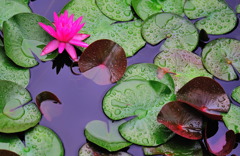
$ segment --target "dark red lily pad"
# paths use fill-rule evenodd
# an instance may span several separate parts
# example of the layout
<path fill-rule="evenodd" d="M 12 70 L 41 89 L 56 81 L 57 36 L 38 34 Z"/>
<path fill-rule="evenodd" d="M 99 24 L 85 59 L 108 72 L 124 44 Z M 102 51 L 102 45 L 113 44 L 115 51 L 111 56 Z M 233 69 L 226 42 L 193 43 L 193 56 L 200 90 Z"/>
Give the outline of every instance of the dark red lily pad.
<path fill-rule="evenodd" d="M 102 85 L 113 83 L 117 81 L 123 76 L 126 69 L 127 63 L 126 55 L 125 54 L 124 50 L 121 46 L 114 42 L 110 40 L 104 39 L 100 40 L 98 40 L 91 44 L 82 54 L 78 63 L 80 70 L 83 74 L 85 76 L 90 79 L 91 79 L 96 83 Z"/>
<path fill-rule="evenodd" d="M 157 117 L 158 122 L 162 123 L 163 124 L 171 130 L 177 134 L 183 137 L 194 140 L 197 140 L 202 138 L 202 116 L 196 110 L 184 103 L 176 101 L 172 102 L 167 103 L 169 104 L 164 105 Z"/>
<path fill-rule="evenodd" d="M 188 104 L 193 107 L 202 112 L 208 117 L 212 119 L 220 120 L 223 118 L 222 117 L 221 113 L 225 112 L 225 113 L 229 111 L 230 105 L 230 101 L 227 95 L 221 85 L 214 80 L 210 78 L 206 77 L 198 77 L 193 79 L 183 86 L 177 93 L 177 100 Z"/>
<path fill-rule="evenodd" d="M 62 107 L 61 102 L 58 97 L 54 94 L 50 92 L 46 91 L 43 92 L 37 95 L 36 99 L 36 103 L 39 109 L 45 118 L 49 121 L 51 121 L 53 117 L 55 117 L 61 114 L 62 110 Z"/>
<path fill-rule="evenodd" d="M 3 156 L 19 156 L 19 155 L 11 151 L 5 150 L 0 150 L 0 155 Z"/>

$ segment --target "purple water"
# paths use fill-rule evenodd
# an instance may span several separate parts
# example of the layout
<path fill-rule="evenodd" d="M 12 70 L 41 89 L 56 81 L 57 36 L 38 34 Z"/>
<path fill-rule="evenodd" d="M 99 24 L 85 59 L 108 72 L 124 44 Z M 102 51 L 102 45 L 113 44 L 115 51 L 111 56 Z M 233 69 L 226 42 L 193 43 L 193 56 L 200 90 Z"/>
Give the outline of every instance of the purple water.
<path fill-rule="evenodd" d="M 61 115 L 55 118 L 50 122 L 43 118 L 40 123 L 40 124 L 48 127 L 55 131 L 59 136 L 64 144 L 66 156 L 74 156 L 78 155 L 78 151 L 80 148 L 86 141 L 84 134 L 84 129 L 87 123 L 93 120 L 100 120 L 107 121 L 108 119 L 104 114 L 102 110 L 102 100 L 105 94 L 113 85 L 99 86 L 82 76 L 73 75 L 68 66 L 64 66 L 58 74 L 56 74 L 56 69 L 52 69 L 52 62 L 50 61 L 45 63 L 41 63 L 37 66 L 31 69 L 31 80 L 28 89 L 34 99 L 41 91 L 50 91 L 57 95 L 63 105 L 63 111 Z M 53 19 L 53 12 L 59 12 L 69 0 L 37 0 L 29 3 L 34 13 L 36 13 L 46 17 L 52 21 Z M 154 58 L 159 51 L 160 44 L 156 46 L 151 46 L 147 44 L 147 45 L 134 56 L 128 59 L 128 65 L 135 63 L 153 63 Z M 232 91 L 235 87 L 240 85 L 240 81 L 239 80 L 228 82 L 217 80 L 222 86 L 230 97 Z M 231 33 L 220 36 L 222 37 L 227 37 L 240 40 L 240 26 L 238 25 Z M 136 156 L 140 156 L 144 155 L 140 147 L 134 145 L 127 151 Z M 238 0 L 226 0 L 234 10 L 240 1 Z M 229 156 L 233 154 L 239 155 L 240 151 L 240 146 L 236 147 Z M 199 55 L 201 52 L 201 48 L 197 48 L 195 52 Z M 219 36 L 209 36 L 211 40 L 219 38 Z M 234 102 L 232 103 L 236 104 L 238 103 Z"/>

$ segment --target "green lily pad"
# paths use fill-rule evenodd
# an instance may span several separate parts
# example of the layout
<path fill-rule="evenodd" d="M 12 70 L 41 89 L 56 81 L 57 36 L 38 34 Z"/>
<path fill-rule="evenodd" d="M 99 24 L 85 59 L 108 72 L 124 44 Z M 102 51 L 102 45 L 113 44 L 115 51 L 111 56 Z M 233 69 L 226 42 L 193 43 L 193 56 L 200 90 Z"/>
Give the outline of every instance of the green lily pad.
<path fill-rule="evenodd" d="M 57 156 L 63 156 L 64 154 L 64 149 L 61 141 L 59 138 L 53 131 L 46 127 L 38 125 L 32 129 L 29 130 L 25 132 L 25 142 L 23 143 L 17 136 L 13 134 L 13 135 L 0 134 L 0 149 L 4 149 L 7 150 L 12 151 L 22 156 L 38 156 L 36 155 L 42 156 L 46 155 Z"/>
<path fill-rule="evenodd" d="M 175 91 L 177 91 L 184 85 L 191 80 L 196 77 L 203 76 L 208 77 L 212 77 L 204 68 L 202 64 L 201 58 L 195 54 L 188 51 L 174 49 L 176 50 L 173 50 L 163 51 L 156 56 L 154 60 L 154 64 L 161 67 L 166 67 L 170 69 L 170 71 L 176 73 L 176 75 L 171 75 L 175 83 Z"/>
<path fill-rule="evenodd" d="M 185 4 L 184 9 L 185 13 L 188 18 L 193 19 L 203 18 L 195 23 L 196 26 L 199 30 L 204 29 L 208 34 L 212 34 L 217 35 L 226 33 L 232 30 L 235 26 L 237 22 L 237 18 L 233 10 L 228 7 L 227 3 L 223 0 L 210 0 L 212 1 L 206 0 L 187 0 Z"/>
<path fill-rule="evenodd" d="M 5 54 L 3 47 L 0 47 L 0 80 L 6 80 L 14 82 L 24 87 L 26 87 L 28 85 L 30 77 L 30 73 L 29 69 L 27 69 L 21 68 L 15 65 Z"/>
<path fill-rule="evenodd" d="M 196 141 L 184 138 L 176 135 L 166 143 L 161 145 L 157 147 L 144 147 L 143 150 L 145 155 L 164 155 L 181 156 L 203 156 L 203 153 L 201 145 L 199 141 Z M 184 142 L 184 147 L 183 145 Z"/>
<path fill-rule="evenodd" d="M 166 39 L 162 46 L 161 45 L 160 51 L 168 49 L 182 49 L 186 50 L 191 51 L 195 49 L 198 43 L 198 41 L 199 35 L 197 30 L 193 24 L 188 20 L 180 16 L 174 14 L 168 13 L 158 13 L 160 14 L 155 14 L 147 19 L 145 21 L 142 27 L 142 34 L 144 39 L 149 43 L 153 45 L 157 44 L 161 41 L 165 39 Z"/>
<path fill-rule="evenodd" d="M 3 24 L 4 28 L 3 30 L 6 55 L 15 63 L 20 66 L 25 67 L 32 67 L 37 65 L 38 63 L 35 59 L 33 53 L 38 56 L 39 59 L 43 61 L 51 60 L 57 56 L 57 52 L 53 53 L 48 54 L 50 55 L 40 56 L 40 55 L 43 45 L 46 45 L 49 41 L 53 40 L 53 38 L 39 26 L 38 22 L 41 22 L 50 25 L 52 23 L 45 18 L 36 14 L 28 13 L 22 13 L 14 16 L 7 21 L 6 20 Z"/>
<path fill-rule="evenodd" d="M 104 148 L 111 152 L 113 151 L 117 151 L 133 144 L 128 142 L 122 138 L 118 131 L 119 126 L 125 122 L 124 120 L 116 122 L 111 123 L 113 122 L 108 121 L 108 126 L 105 122 L 97 120 L 95 120 L 90 122 L 86 125 L 85 131 L 85 135 L 88 140 L 103 148 Z"/>
<path fill-rule="evenodd" d="M 240 50 L 239 52 L 240 46 L 240 41 L 234 39 L 220 38 L 222 39 L 217 39 L 210 42 L 204 47 L 202 54 L 202 60 L 203 64 L 208 71 L 213 75 L 218 78 L 226 81 L 230 81 L 238 78 L 232 66 L 234 66 L 237 71 L 240 71 Z"/>
<path fill-rule="evenodd" d="M 32 103 L 22 106 L 24 104 L 30 101 L 31 97 L 28 91 L 22 87 L 13 82 L 4 80 L 0 80 L 0 93 L 1 91 L 0 98 L 0 132 L 7 133 L 11 133 L 20 132 L 28 129 L 34 126 L 39 122 L 41 118 L 41 114 L 36 105 Z"/>
<path fill-rule="evenodd" d="M 129 57 L 133 55 L 140 49 L 145 45 L 145 41 L 143 39 L 141 35 L 141 28 L 142 22 L 139 20 L 123 23 L 115 23 L 116 21 L 108 18 L 101 12 L 95 3 L 95 0 L 72 0 L 64 7 L 62 11 L 67 10 L 69 11 L 69 13 L 73 14 L 77 17 L 83 16 L 83 22 L 85 22 L 86 23 L 84 27 L 81 31 L 81 33 L 88 34 L 92 36 L 85 40 L 86 43 L 90 44 L 97 40 L 102 39 L 109 39 L 119 44 L 123 48 L 126 53 L 126 56 Z"/>
<path fill-rule="evenodd" d="M 233 90 L 232 95 L 231 95 L 233 99 L 239 103 L 240 103 L 240 86 L 237 87 Z"/>
<path fill-rule="evenodd" d="M 220 115 L 224 116 L 222 118 L 226 126 L 229 130 L 233 130 L 236 134 L 239 133 L 240 133 L 240 119 L 239 121 L 240 115 L 240 107 L 237 106 L 233 104 L 232 103 L 230 109 L 228 113 L 223 113 Z"/>
<path fill-rule="evenodd" d="M 124 82 L 130 80 L 136 79 L 141 80 L 149 80 L 158 81 L 166 85 L 172 90 L 174 91 L 175 89 L 174 82 L 170 74 L 166 73 L 162 78 L 158 78 L 158 71 L 159 67 L 153 64 L 147 63 L 142 63 L 138 64 L 135 64 L 128 66 L 124 75 L 118 83 Z"/>
<path fill-rule="evenodd" d="M 0 38 L 0 46 L 4 47 L 2 46 L 4 46 L 2 40 Z"/>
<path fill-rule="evenodd" d="M 0 0 L 0 29 L 1 30 L 3 26 L 3 22 L 7 20 L 13 16 L 20 13 L 27 12 L 31 12 L 31 10 L 27 4 L 22 1 L 24 0 Z"/>
<path fill-rule="evenodd" d="M 115 120 L 119 120 L 131 116 L 135 116 L 135 118 L 131 120 L 120 125 L 119 130 L 120 134 L 128 141 L 136 144 L 148 146 L 155 146 L 163 143 L 170 139 L 174 135 L 171 131 L 163 125 L 157 122 L 157 117 L 158 113 L 164 104 L 170 101 L 175 100 L 175 96 L 171 90 L 165 85 L 161 83 L 156 81 L 136 80 L 128 80 L 130 81 L 123 82 L 111 88 L 105 96 L 103 100 L 103 108 L 104 112 L 110 119 Z"/>
<path fill-rule="evenodd" d="M 128 21 L 134 18 L 131 8 L 131 4 L 127 3 L 127 1 L 123 0 L 96 0 L 96 3 L 98 7 L 104 15 L 105 15 L 111 19 L 118 21 Z"/>
<path fill-rule="evenodd" d="M 240 13 L 240 4 L 238 4 L 236 8 L 236 12 L 239 13 Z"/>
<path fill-rule="evenodd" d="M 182 16 L 184 15 L 183 11 L 184 3 L 186 1 L 182 0 L 150 0 L 152 1 L 146 0 L 132 0 L 132 6 L 137 15 L 143 20 L 147 19 L 150 16 L 157 13 L 164 12 L 174 13 L 179 15 Z"/>

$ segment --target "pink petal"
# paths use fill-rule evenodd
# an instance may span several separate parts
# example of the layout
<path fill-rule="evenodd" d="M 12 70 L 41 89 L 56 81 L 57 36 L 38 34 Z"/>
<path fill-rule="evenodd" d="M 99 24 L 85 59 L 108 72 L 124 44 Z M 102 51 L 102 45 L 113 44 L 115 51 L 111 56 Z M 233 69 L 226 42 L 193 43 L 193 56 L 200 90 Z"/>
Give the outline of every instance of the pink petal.
<path fill-rule="evenodd" d="M 75 48 L 71 45 L 72 44 L 66 43 L 66 47 L 65 45 L 66 50 L 72 59 L 72 60 L 77 61 L 78 61 L 76 52 Z"/>
<path fill-rule="evenodd" d="M 80 33 L 76 34 L 73 38 L 75 40 L 80 40 L 80 41 L 84 40 L 90 36 L 89 34 L 81 34 Z"/>
<path fill-rule="evenodd" d="M 73 24 L 75 26 L 79 25 L 81 22 L 83 18 L 83 16 L 79 17 Z"/>
<path fill-rule="evenodd" d="M 60 42 L 58 47 L 58 51 L 60 54 L 64 51 L 66 44 L 67 43 L 61 42 Z"/>
<path fill-rule="evenodd" d="M 58 24 L 59 19 L 57 14 L 58 13 L 54 12 L 54 23 L 57 24 Z"/>
<path fill-rule="evenodd" d="M 72 40 L 69 41 L 69 43 L 77 46 L 84 47 L 85 48 L 89 46 L 88 44 L 81 41 L 72 39 Z"/>
<path fill-rule="evenodd" d="M 74 18 L 74 14 L 72 14 L 69 19 L 69 22 L 72 23 L 73 23 Z"/>
<path fill-rule="evenodd" d="M 53 40 L 51 41 L 46 45 L 41 54 L 41 56 L 45 55 L 53 51 L 58 48 L 59 44 L 59 41 L 57 40 Z"/>
<path fill-rule="evenodd" d="M 43 23 L 39 22 L 40 27 L 41 27 L 48 33 L 53 37 L 55 38 L 56 37 L 56 33 L 54 29 L 50 26 L 46 25 Z"/>
<path fill-rule="evenodd" d="M 68 11 L 66 9 L 64 12 L 64 18 L 68 18 Z"/>

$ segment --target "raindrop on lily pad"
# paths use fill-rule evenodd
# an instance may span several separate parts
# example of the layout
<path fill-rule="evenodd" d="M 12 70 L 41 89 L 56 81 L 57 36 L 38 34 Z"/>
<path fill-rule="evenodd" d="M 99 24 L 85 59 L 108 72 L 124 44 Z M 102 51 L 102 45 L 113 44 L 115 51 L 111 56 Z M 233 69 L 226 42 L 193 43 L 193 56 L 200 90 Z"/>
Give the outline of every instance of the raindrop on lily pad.
<path fill-rule="evenodd" d="M 230 105 L 230 101 L 227 95 L 224 90 L 219 83 L 212 79 L 207 77 L 198 77 L 193 79 L 183 86 L 177 93 L 177 100 L 186 103 L 200 111 L 210 118 L 219 120 L 223 119 L 221 113 L 225 113 L 229 111 Z"/>
<path fill-rule="evenodd" d="M 130 81 L 123 82 L 115 86 L 108 91 L 103 100 L 103 108 L 104 112 L 110 119 L 115 120 L 119 120 L 125 118 L 134 116 L 135 118 L 120 125 L 119 131 L 123 138 L 133 143 L 146 146 L 155 146 L 163 143 L 170 139 L 174 135 L 171 131 L 163 125 L 157 122 L 157 115 L 160 110 L 164 104 L 169 102 L 175 100 L 175 96 L 169 87 L 157 81 L 135 80 L 128 80 Z"/>
<path fill-rule="evenodd" d="M 32 67 L 37 65 L 38 63 L 36 60 L 34 55 L 36 55 L 40 60 L 45 61 L 51 60 L 56 57 L 58 53 L 51 53 L 48 55 L 40 56 L 42 49 L 49 41 L 53 40 L 53 38 L 39 26 L 38 22 L 40 22 L 44 23 L 48 25 L 52 25 L 52 23 L 45 18 L 39 15 L 31 13 L 22 13 L 16 15 L 12 17 L 8 20 L 3 23 L 4 44 L 6 53 L 7 56 L 16 64 L 23 67 Z"/>
<path fill-rule="evenodd" d="M 91 79 L 96 83 L 102 85 L 110 84 L 115 82 L 119 80 L 124 74 L 125 70 L 126 70 L 127 62 L 126 56 L 124 51 L 123 48 L 116 43 L 110 40 L 104 39 L 93 42 L 84 52 L 83 52 L 80 58 L 78 63 L 80 70 L 83 74 L 85 76 L 90 79 Z"/>
<path fill-rule="evenodd" d="M 231 95 L 233 99 L 239 103 L 240 103 L 240 86 L 236 87 L 232 92 L 232 95 Z"/>
<path fill-rule="evenodd" d="M 85 128 L 85 135 L 88 140 L 105 149 L 106 149 L 111 152 L 116 151 L 117 151 L 131 145 L 133 143 L 128 142 L 124 139 L 121 136 L 118 131 L 119 126 L 125 122 L 124 120 L 113 122 L 109 121 L 107 125 L 105 122 L 97 120 L 95 120 L 88 123 Z"/>
<path fill-rule="evenodd" d="M 212 77 L 204 68 L 202 64 L 201 58 L 195 54 L 191 52 L 183 50 L 176 50 L 178 49 L 173 50 L 163 51 L 156 56 L 153 63 L 160 67 L 164 67 L 169 68 L 169 70 L 176 74 L 171 74 L 172 77 L 175 83 L 175 90 L 177 91 L 185 84 L 189 81 L 196 77 L 203 76 L 208 77 Z"/>
<path fill-rule="evenodd" d="M 144 39 L 149 43 L 153 45 L 157 45 L 160 41 L 165 40 L 163 44 L 160 49 L 160 51 L 170 49 L 182 49 L 186 50 L 191 51 L 195 49 L 198 43 L 198 41 L 199 35 L 197 30 L 193 24 L 188 20 L 182 17 L 175 14 L 167 13 L 158 13 L 160 14 L 155 14 L 146 19 L 143 24 L 142 29 L 142 34 Z"/>
<path fill-rule="evenodd" d="M 4 80 L 0 80 L 0 113 L 0 132 L 7 133 L 11 133 L 20 132 L 28 129 L 34 126 L 39 122 L 41 118 L 41 114 L 38 109 L 36 105 L 32 103 L 25 105 L 24 104 L 30 101 L 31 97 L 28 91 L 22 87 L 13 82 Z"/>
<path fill-rule="evenodd" d="M 212 41 L 207 44 L 204 48 L 202 54 L 202 60 L 203 64 L 208 71 L 213 75 L 218 78 L 227 81 L 229 81 L 237 79 L 237 75 L 234 70 L 234 68 L 238 71 L 240 72 L 240 41 L 233 39 L 224 38 L 220 38 Z"/>

